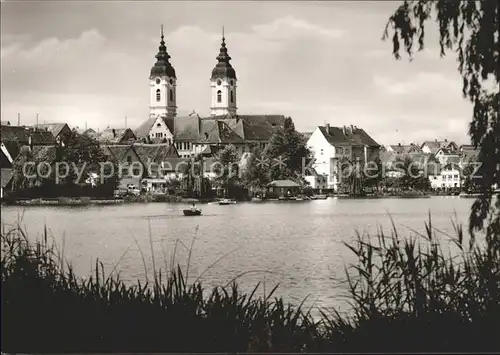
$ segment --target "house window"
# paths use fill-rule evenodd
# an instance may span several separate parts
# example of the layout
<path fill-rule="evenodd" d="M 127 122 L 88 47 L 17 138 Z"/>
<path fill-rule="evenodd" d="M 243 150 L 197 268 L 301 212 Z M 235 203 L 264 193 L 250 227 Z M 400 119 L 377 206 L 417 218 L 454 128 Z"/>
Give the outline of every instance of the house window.
<path fill-rule="evenodd" d="M 127 168 L 123 168 L 121 172 L 122 177 L 123 176 L 127 176 L 128 174 L 128 170 Z"/>
<path fill-rule="evenodd" d="M 169 91 L 170 101 L 173 101 L 173 91 L 171 88 Z"/>
<path fill-rule="evenodd" d="M 454 179 L 458 179 L 458 175 L 456 175 L 458 174 L 454 175 Z"/>
<path fill-rule="evenodd" d="M 222 95 L 221 90 L 218 90 L 217 93 L 217 101 L 219 104 L 222 100 Z"/>
<path fill-rule="evenodd" d="M 232 104 L 234 101 L 233 91 L 231 91 L 230 94 L 230 100 Z"/>
<path fill-rule="evenodd" d="M 157 127 L 161 127 L 161 123 L 157 123 L 156 127 L 157 125 Z"/>
<path fill-rule="evenodd" d="M 323 155 L 323 150 L 322 148 L 320 154 Z"/>
<path fill-rule="evenodd" d="M 157 89 L 156 92 L 156 100 L 158 103 L 161 99 L 161 94 L 160 89 Z"/>
<path fill-rule="evenodd" d="M 133 170 L 133 174 L 134 176 L 138 176 L 140 173 L 140 169 L 138 168 L 134 168 Z"/>
<path fill-rule="evenodd" d="M 132 157 L 131 156 L 127 156 L 127 163 L 129 163 L 129 165 L 132 161 Z"/>

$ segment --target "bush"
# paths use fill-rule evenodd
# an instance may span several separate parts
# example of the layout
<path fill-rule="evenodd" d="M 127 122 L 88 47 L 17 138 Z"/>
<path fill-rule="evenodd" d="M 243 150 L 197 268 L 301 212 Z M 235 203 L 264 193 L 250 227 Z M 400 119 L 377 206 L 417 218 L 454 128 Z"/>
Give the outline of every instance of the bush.
<path fill-rule="evenodd" d="M 65 266 L 62 253 L 48 243 L 46 228 L 41 242 L 30 243 L 19 227 L 6 231 L 2 228 L 1 292 L 2 306 L 2 352 L 13 352 L 287 352 L 391 352 L 500 351 L 500 340 L 496 333 L 500 326 L 500 250 L 497 235 L 486 235 L 486 247 L 482 247 L 473 237 L 466 246 L 461 228 L 457 226 L 454 243 L 460 251 L 456 257 L 446 256 L 429 218 L 425 235 L 402 239 L 395 228 L 389 238 L 381 230 L 375 239 L 359 234 L 355 243 L 347 246 L 356 256 L 357 261 L 347 269 L 347 281 L 353 312 L 345 317 L 337 313 L 329 315 L 322 311 L 322 319 L 315 320 L 299 307 L 286 306 L 282 299 L 271 298 L 276 288 L 265 298 L 253 298 L 258 285 L 250 295 L 242 294 L 235 283 L 215 288 L 206 296 L 198 279 L 188 285 L 189 261 L 185 272 L 171 263 L 167 274 L 155 270 L 152 284 L 127 286 L 113 272 L 106 277 L 101 263 L 96 262 L 95 273 L 86 279 L 77 278 L 70 265 Z M 186 342 L 186 333 L 193 340 Z"/>

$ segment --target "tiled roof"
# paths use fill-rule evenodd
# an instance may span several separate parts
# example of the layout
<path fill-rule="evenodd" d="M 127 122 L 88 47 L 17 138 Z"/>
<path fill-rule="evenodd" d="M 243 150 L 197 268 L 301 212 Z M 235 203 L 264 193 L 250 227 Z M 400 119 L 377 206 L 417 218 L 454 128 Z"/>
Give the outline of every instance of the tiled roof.
<path fill-rule="evenodd" d="M 424 141 L 421 146 L 422 147 L 425 145 L 430 149 L 431 153 L 435 154 L 440 148 L 448 148 L 455 143 L 452 141 L 440 141 L 434 140 L 436 141 Z"/>
<path fill-rule="evenodd" d="M 404 145 L 399 144 L 397 145 L 390 145 L 390 147 L 395 153 L 400 154 L 404 154 L 421 153 L 422 151 L 420 147 L 414 144 Z"/>
<path fill-rule="evenodd" d="M 480 150 L 472 150 L 466 149 L 461 152 L 461 157 L 463 162 L 470 161 L 474 161 L 478 160 Z"/>
<path fill-rule="evenodd" d="M 103 145 L 105 146 L 101 146 L 101 148 L 106 156 L 115 158 L 118 162 L 122 162 L 130 149 L 134 150 L 132 149 L 134 148 L 130 145 Z"/>
<path fill-rule="evenodd" d="M 124 140 L 127 135 L 133 139 L 135 140 L 135 135 L 131 129 L 127 128 L 116 129 L 112 128 L 108 128 L 99 134 L 97 138 L 99 142 L 103 143 L 107 143 L 116 144 L 120 143 Z"/>
<path fill-rule="evenodd" d="M 1 122 L 0 120 L 0 126 L 10 126 L 10 121 L 6 121 L 2 120 Z"/>
<path fill-rule="evenodd" d="M 67 125 L 66 123 L 49 123 L 47 124 L 39 124 L 34 126 L 38 129 L 40 129 L 50 131 L 53 135 L 56 138 Z"/>
<path fill-rule="evenodd" d="M 2 168 L 0 172 L 1 182 L 1 187 L 4 188 L 5 188 L 12 179 L 14 175 L 14 170 L 12 169 L 6 169 Z"/>
<path fill-rule="evenodd" d="M 85 135 L 92 137 L 97 137 L 98 135 L 98 133 L 96 131 L 91 128 L 90 128 L 86 130 L 85 130 L 80 134 Z"/>
<path fill-rule="evenodd" d="M 56 140 L 52 132 L 48 131 L 41 131 L 37 130 L 30 133 L 29 132 L 31 139 L 31 143 L 34 145 L 52 145 L 56 144 Z"/>
<path fill-rule="evenodd" d="M 176 117 L 174 120 L 174 128 L 173 132 L 175 140 L 179 141 L 194 142 L 200 141 L 200 138 L 204 136 L 200 133 L 200 126 L 204 125 L 199 121 L 201 119 L 196 115 L 191 116 Z"/>
<path fill-rule="evenodd" d="M 0 131 L 1 140 L 2 142 L 9 141 L 16 141 L 20 143 L 21 144 L 28 144 L 29 140 L 28 135 L 26 131 L 26 128 L 21 126 L 1 126 Z"/>
<path fill-rule="evenodd" d="M 172 144 L 134 144 L 133 147 L 143 164 L 148 164 L 148 162 L 153 162 L 159 164 L 164 160 L 168 158 L 178 158 L 179 156 L 175 148 Z"/>
<path fill-rule="evenodd" d="M 331 145 L 365 145 L 370 146 L 379 147 L 379 144 L 372 139 L 363 129 L 356 127 L 352 127 L 352 134 L 350 127 L 346 127 L 345 132 L 343 128 L 339 127 L 327 126 L 319 126 L 320 130 L 324 136 Z"/>
<path fill-rule="evenodd" d="M 157 117 L 150 117 L 150 118 L 143 122 L 134 132 L 135 135 L 139 140 L 148 136 L 150 131 L 157 119 Z M 174 129 L 174 119 L 177 123 L 177 120 L 181 117 L 171 118 L 163 117 L 163 120 L 169 129 L 172 133 L 173 135 Z"/>

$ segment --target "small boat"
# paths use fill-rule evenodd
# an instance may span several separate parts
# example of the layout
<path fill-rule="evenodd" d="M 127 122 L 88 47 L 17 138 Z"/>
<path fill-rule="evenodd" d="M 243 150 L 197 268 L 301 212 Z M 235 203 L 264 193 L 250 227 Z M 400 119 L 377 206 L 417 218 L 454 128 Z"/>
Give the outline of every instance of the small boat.
<path fill-rule="evenodd" d="M 220 205 L 224 205 L 235 204 L 236 202 L 232 200 L 226 199 L 222 199 L 224 200 L 221 200 L 217 203 Z"/>
<path fill-rule="evenodd" d="M 320 194 L 316 195 L 313 195 L 311 198 L 311 199 L 316 200 L 325 200 L 329 197 L 325 194 Z"/>
<path fill-rule="evenodd" d="M 187 209 L 183 210 L 184 215 L 187 216 L 197 216 L 201 215 L 202 212 L 201 209 L 193 208 L 191 209 Z"/>

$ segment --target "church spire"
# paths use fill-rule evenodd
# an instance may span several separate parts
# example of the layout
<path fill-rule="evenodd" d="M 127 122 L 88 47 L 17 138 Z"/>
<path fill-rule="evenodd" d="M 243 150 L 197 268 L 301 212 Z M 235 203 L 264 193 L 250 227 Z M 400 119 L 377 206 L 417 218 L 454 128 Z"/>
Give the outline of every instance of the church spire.
<path fill-rule="evenodd" d="M 170 62 L 169 63 L 170 56 L 167 51 L 166 45 L 165 45 L 163 29 L 163 25 L 161 25 L 161 39 L 158 53 L 155 57 L 157 60 L 152 68 L 150 77 L 161 76 L 166 76 L 176 78 L 175 71 Z"/>
<path fill-rule="evenodd" d="M 222 28 L 222 40 L 219 54 L 216 58 L 218 62 L 212 72 L 212 79 L 219 77 L 224 77 L 234 79 L 236 79 L 236 74 L 234 69 L 230 63 L 231 58 L 228 53 L 226 46 L 224 32 L 224 25 Z"/>

